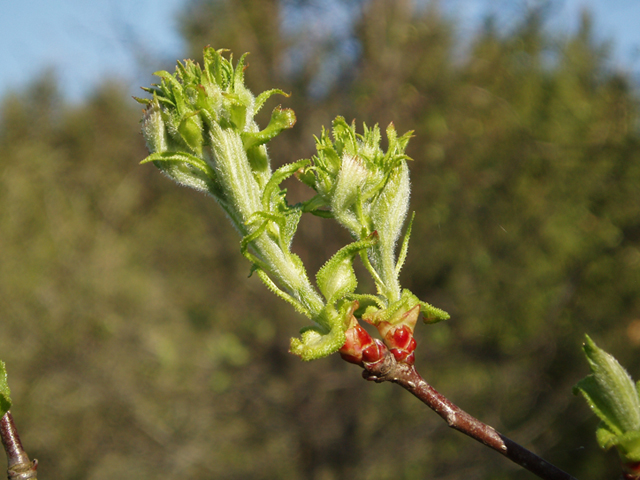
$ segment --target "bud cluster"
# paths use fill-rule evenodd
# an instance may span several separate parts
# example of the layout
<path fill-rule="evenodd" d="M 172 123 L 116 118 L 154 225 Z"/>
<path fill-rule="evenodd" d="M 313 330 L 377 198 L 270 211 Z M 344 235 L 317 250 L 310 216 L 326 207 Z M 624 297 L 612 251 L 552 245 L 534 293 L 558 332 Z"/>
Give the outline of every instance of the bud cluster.
<path fill-rule="evenodd" d="M 375 231 L 380 241 L 367 251 L 367 267 L 373 276 L 379 292 L 390 301 L 399 300 L 401 293 L 398 277 L 400 267 L 395 260 L 395 249 L 408 211 L 410 191 L 409 175 L 405 150 L 412 132 L 408 132 L 399 138 L 392 123 L 387 129 L 388 148 L 385 153 L 380 147 L 381 135 L 378 125 L 370 128 L 365 124 L 363 134 L 357 134 L 355 124 L 348 125 L 341 116 L 333 121 L 332 140 L 326 129 L 316 141 L 317 154 L 298 178 L 317 192 L 317 196 L 310 204 L 314 206 L 310 211 L 323 214 L 325 206 L 329 208 L 329 213 L 357 239 L 365 238 Z"/>
<path fill-rule="evenodd" d="M 292 128 L 296 119 L 292 110 L 276 107 L 266 128 L 260 130 L 254 118 L 270 96 L 283 91 L 270 90 L 255 97 L 244 85 L 244 55 L 236 65 L 219 50 L 208 48 L 204 52 L 204 67 L 189 60 L 178 64 L 175 73 L 156 72 L 162 83 L 145 89 L 153 98 L 136 100 L 146 105 L 141 128 L 151 154 L 143 162 L 151 162 L 176 182 L 210 194 L 218 201 L 242 237 L 241 251 L 252 263 L 252 269 L 271 290 L 313 321 L 314 325 L 302 329 L 300 338 L 292 339 L 290 351 L 305 360 L 320 358 L 338 351 L 349 361 L 364 365 L 381 360 L 388 349 L 399 362 L 413 363 L 416 342 L 412 335 L 420 312 L 431 322 L 449 318 L 446 313 L 420 300 L 410 292 L 400 287 L 399 273 L 406 256 L 411 227 L 410 221 L 397 257 L 396 250 L 408 210 L 410 191 L 409 174 L 405 150 L 412 132 L 398 136 L 392 124 L 386 130 L 388 149 L 382 150 L 380 128 L 364 126 L 364 133 L 360 134 L 340 116 L 333 123 L 332 136 L 325 130 L 317 140 L 317 156 L 285 165 L 272 172 L 265 144 L 285 129 Z M 301 259 L 289 250 L 301 215 L 306 212 L 335 219 L 352 233 L 353 241 L 335 253 L 316 274 L 316 287 L 311 284 Z M 279 184 L 293 174 L 316 191 L 316 196 L 301 204 L 289 205 Z M 376 283 L 377 293 L 373 295 L 355 293 L 358 282 L 353 267 L 355 256 L 360 258 Z M 361 319 L 376 326 L 384 342 L 372 339 L 357 321 L 356 308 Z"/>
<path fill-rule="evenodd" d="M 365 329 L 360 325 L 355 317 L 351 315 L 349 326 L 346 331 L 346 341 L 339 351 L 342 358 L 347 362 L 363 366 L 373 366 L 383 361 L 386 348 L 384 344 L 379 340 L 373 339 Z"/>
<path fill-rule="evenodd" d="M 414 351 L 416 347 L 416 342 L 413 336 L 414 331 L 420 311 L 420 306 L 417 305 L 402 314 L 398 322 L 393 324 L 388 321 L 381 321 L 376 325 L 385 343 L 398 362 L 404 362 L 412 365 L 415 360 Z"/>

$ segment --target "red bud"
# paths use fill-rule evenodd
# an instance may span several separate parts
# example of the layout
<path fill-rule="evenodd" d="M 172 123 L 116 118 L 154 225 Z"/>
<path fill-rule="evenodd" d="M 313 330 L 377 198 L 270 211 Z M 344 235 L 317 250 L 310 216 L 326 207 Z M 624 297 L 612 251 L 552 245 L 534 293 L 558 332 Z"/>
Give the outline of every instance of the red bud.
<path fill-rule="evenodd" d="M 383 358 L 384 354 L 384 350 L 379 343 L 375 342 L 371 345 L 363 350 L 363 354 L 362 357 L 364 362 L 371 363 L 376 362 Z"/>

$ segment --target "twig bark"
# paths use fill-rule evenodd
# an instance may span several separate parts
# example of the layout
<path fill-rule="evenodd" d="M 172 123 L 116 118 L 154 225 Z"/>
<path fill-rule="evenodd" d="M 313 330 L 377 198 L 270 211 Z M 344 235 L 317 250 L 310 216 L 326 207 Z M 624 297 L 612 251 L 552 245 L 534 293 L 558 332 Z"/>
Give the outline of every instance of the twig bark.
<path fill-rule="evenodd" d="M 9 480 L 37 480 L 37 468 L 38 462 L 34 459 L 32 463 L 23 448 L 11 414 L 12 413 L 8 412 L 0 419 L 0 436 L 7 456 L 8 466 L 7 472 Z"/>
<path fill-rule="evenodd" d="M 541 478 L 547 480 L 576 480 L 575 478 L 498 432 L 492 427 L 482 422 L 461 409 L 438 392 L 419 375 L 414 366 L 397 362 L 391 353 L 387 352 L 383 361 L 370 364 L 364 363 L 363 377 L 368 380 L 379 382 L 389 381 L 400 385 L 415 396 L 444 419 L 450 427 L 463 433 L 495 450 L 517 464 Z"/>

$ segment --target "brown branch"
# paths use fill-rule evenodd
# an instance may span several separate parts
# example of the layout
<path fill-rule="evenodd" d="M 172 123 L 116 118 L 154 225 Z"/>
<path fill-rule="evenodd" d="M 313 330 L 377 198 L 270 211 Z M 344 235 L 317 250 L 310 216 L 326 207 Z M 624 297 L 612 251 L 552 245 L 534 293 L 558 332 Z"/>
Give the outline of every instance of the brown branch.
<path fill-rule="evenodd" d="M 379 382 L 389 381 L 400 385 L 415 396 L 444 419 L 450 427 L 463 433 L 493 449 L 544 480 L 576 480 L 575 478 L 498 432 L 492 427 L 482 422 L 461 409 L 438 392 L 419 375 L 414 366 L 403 363 L 397 362 L 392 354 L 387 351 L 384 360 L 370 364 L 364 363 L 363 377 L 368 380 Z"/>
<path fill-rule="evenodd" d="M 7 456 L 8 466 L 7 472 L 9 480 L 37 480 L 37 460 L 31 461 L 23 448 L 16 428 L 11 413 L 7 412 L 0 420 L 0 436 Z"/>

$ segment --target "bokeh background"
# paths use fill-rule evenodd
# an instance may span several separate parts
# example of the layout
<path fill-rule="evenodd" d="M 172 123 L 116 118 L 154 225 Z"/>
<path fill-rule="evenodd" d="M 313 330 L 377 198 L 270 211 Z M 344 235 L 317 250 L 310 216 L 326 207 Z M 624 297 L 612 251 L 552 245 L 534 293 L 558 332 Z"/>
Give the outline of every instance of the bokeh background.
<path fill-rule="evenodd" d="M 306 321 L 264 288 L 239 253 L 239 239 L 213 200 L 173 184 L 150 166 L 137 165 L 146 154 L 139 128 L 141 109 L 130 97 L 132 83 L 162 68 L 171 70 L 176 58 L 198 58 L 205 44 L 250 53 L 247 83 L 254 93 L 278 86 L 293 96 L 276 100 L 298 112 L 298 123 L 269 146 L 274 167 L 312 155 L 313 136 L 336 115 L 416 132 L 409 146 L 413 187 L 411 206 L 417 213 L 402 282 L 415 293 L 452 314 L 449 322 L 417 328 L 417 365 L 425 377 L 458 405 L 583 480 L 617 477 L 616 455 L 599 452 L 593 435 L 597 421 L 570 387 L 589 371 L 580 348 L 585 332 L 618 357 L 637 380 L 640 376 L 640 113 L 634 62 L 598 34 L 598 15 L 574 14 L 571 28 L 556 18 L 562 2 L 512 2 L 507 17 L 491 9 L 477 9 L 475 28 L 469 28 L 468 14 L 440 1 L 415 4 L 406 0 L 364 0 L 327 3 L 301 0 L 191 0 L 172 9 L 178 40 L 166 48 L 146 40 L 144 30 L 155 26 L 153 12 L 122 21 L 121 48 L 136 60 L 134 80 L 117 69 L 101 75 L 101 85 L 70 92 L 66 70 L 38 69 L 28 83 L 12 84 L 0 103 L 0 356 L 7 364 L 14 405 L 13 412 L 28 453 L 40 461 L 43 479 L 289 479 L 293 480 L 526 479 L 535 477 L 455 431 L 398 386 L 364 383 L 358 368 L 333 357 L 305 364 L 287 353 L 288 341 Z M 322 218 L 303 219 L 293 246 L 313 273 L 349 236 Z M 292 180 L 287 185 L 293 201 L 309 197 L 309 192 Z M 2 46 L 20 57 L 20 45 Z"/>

